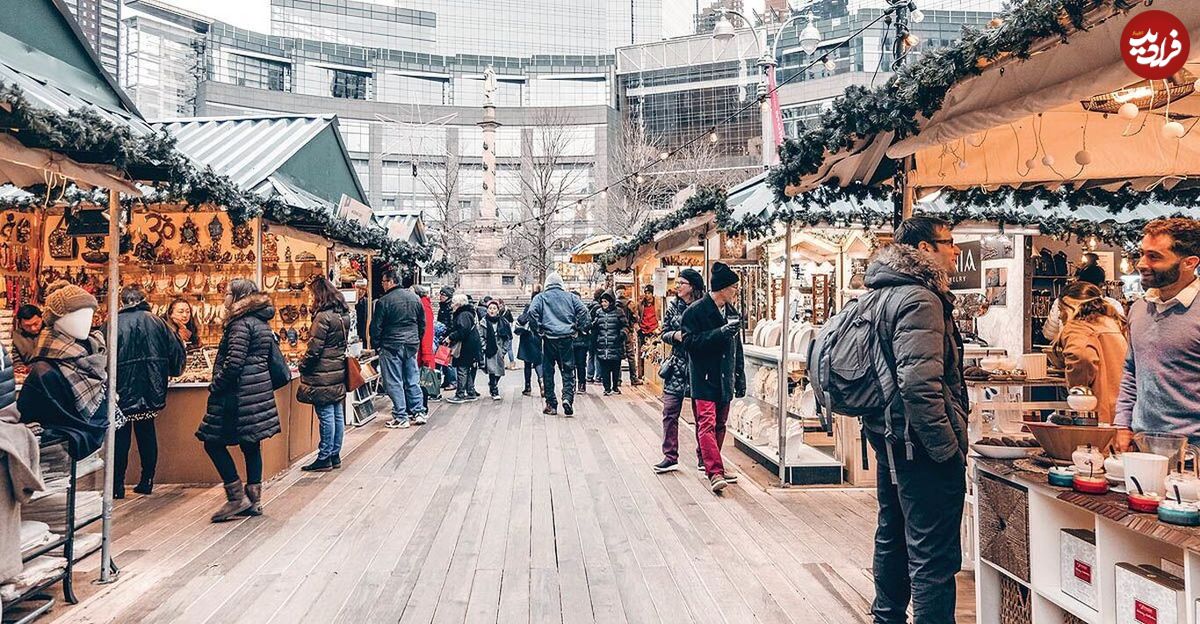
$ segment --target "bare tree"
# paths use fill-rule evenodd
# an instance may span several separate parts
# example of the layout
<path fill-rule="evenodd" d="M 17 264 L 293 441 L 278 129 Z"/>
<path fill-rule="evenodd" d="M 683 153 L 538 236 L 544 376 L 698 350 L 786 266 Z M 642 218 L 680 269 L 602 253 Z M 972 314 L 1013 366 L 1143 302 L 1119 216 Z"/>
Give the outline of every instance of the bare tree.
<path fill-rule="evenodd" d="M 522 137 L 519 204 L 519 217 L 510 225 L 507 243 L 501 253 L 512 261 L 524 281 L 535 279 L 541 283 L 554 266 L 554 252 L 564 251 L 570 239 L 569 224 L 574 212 L 567 210 L 574 202 L 571 198 L 576 192 L 587 168 L 572 156 L 573 133 L 571 113 L 562 109 L 545 109 L 537 114 L 534 127 L 523 132 Z"/>
<path fill-rule="evenodd" d="M 425 168 L 419 179 L 433 200 L 434 204 L 429 225 L 430 237 L 436 260 L 426 268 L 434 275 L 448 278 L 450 284 L 457 285 L 458 271 L 466 265 L 474 250 L 472 239 L 468 234 L 470 222 L 469 215 L 463 214 L 458 205 L 460 164 L 455 156 L 447 155 L 443 167 Z"/>

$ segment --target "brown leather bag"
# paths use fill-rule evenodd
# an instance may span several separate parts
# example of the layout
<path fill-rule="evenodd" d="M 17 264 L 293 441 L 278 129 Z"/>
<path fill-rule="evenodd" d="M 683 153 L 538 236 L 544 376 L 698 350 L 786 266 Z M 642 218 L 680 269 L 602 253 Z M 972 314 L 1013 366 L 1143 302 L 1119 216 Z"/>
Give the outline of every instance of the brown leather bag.
<path fill-rule="evenodd" d="M 357 358 L 348 355 L 345 356 L 346 370 L 346 387 L 348 391 L 352 393 L 367 383 L 362 373 L 361 365 Z M 348 329 L 343 318 L 342 322 L 344 334 L 347 338 L 348 344 Z"/>

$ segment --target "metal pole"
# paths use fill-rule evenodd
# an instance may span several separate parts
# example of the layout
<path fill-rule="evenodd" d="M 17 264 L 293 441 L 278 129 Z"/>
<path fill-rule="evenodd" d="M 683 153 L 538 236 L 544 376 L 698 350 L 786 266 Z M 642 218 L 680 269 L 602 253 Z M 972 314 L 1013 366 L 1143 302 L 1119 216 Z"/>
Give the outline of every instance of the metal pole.
<path fill-rule="evenodd" d="M 781 334 L 781 354 L 778 377 L 779 423 L 778 442 L 779 458 L 778 467 L 781 487 L 788 487 L 786 461 L 788 406 L 788 365 L 790 342 L 789 336 L 791 311 L 790 300 L 792 245 L 793 225 L 789 222 L 786 227 L 785 236 L 783 283 L 783 312 Z"/>
<path fill-rule="evenodd" d="M 105 436 L 104 451 L 104 475 L 102 509 L 102 535 L 100 583 L 112 583 L 111 543 L 115 450 L 115 415 L 117 407 L 117 319 L 120 283 L 119 278 L 120 200 L 118 191 L 109 190 L 108 267 L 109 271 L 107 304 L 108 308 L 106 345 L 107 351 L 107 405 L 108 423 Z"/>
<path fill-rule="evenodd" d="M 913 168 L 913 156 L 902 158 L 896 178 L 897 195 L 895 199 L 893 226 L 898 227 L 900 222 L 912 216 L 914 201 L 914 192 L 909 177 Z M 889 0 L 895 14 L 895 40 L 893 46 L 893 56 L 892 71 L 896 72 L 907 63 L 908 46 L 906 39 L 910 33 L 910 12 L 908 0 Z"/>
<path fill-rule="evenodd" d="M 255 266 L 255 280 L 257 285 L 261 288 L 263 287 L 264 274 L 263 261 L 263 240 L 264 236 L 263 227 L 263 218 L 260 216 L 254 219 L 253 226 L 255 234 L 254 239 L 256 261 Z"/>

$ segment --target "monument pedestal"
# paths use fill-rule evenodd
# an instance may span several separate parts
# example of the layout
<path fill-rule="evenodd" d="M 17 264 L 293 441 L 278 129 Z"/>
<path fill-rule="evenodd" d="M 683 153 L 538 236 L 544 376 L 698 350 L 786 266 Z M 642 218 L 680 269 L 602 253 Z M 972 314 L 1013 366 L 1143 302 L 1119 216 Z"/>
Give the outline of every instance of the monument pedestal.
<path fill-rule="evenodd" d="M 500 250 L 504 243 L 503 238 L 494 230 L 498 225 L 498 221 L 487 219 L 481 221 L 465 235 L 470 237 L 474 247 L 468 268 L 459 271 L 459 290 L 474 296 L 477 300 L 486 295 L 500 298 L 506 301 L 513 301 L 526 295 L 518 280 L 518 272 L 510 267 L 508 259 L 500 256 Z"/>

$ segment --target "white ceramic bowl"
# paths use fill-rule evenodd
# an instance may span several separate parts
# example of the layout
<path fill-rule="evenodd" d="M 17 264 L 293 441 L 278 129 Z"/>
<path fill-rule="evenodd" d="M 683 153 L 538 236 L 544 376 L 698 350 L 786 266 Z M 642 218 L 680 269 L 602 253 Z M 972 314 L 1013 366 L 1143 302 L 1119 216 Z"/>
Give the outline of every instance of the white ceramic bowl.
<path fill-rule="evenodd" d="M 1028 456 L 1031 452 L 1041 450 L 1040 447 L 1021 447 L 999 446 L 976 444 L 972 444 L 971 447 L 975 452 L 984 457 L 995 459 L 1020 459 Z"/>

